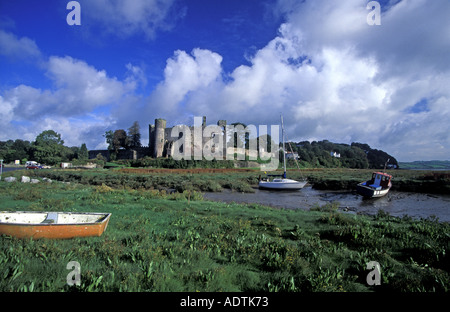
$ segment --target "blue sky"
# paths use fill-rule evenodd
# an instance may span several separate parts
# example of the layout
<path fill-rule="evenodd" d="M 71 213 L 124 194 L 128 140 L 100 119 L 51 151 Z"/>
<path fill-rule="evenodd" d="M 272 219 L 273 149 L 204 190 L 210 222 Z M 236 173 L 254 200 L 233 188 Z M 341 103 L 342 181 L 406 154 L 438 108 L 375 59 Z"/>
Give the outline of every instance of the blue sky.
<path fill-rule="evenodd" d="M 339 143 L 363 142 L 394 155 L 400 161 L 450 159 L 450 90 L 447 85 L 450 80 L 450 21 L 450 2 L 446 0 L 381 1 L 381 25 L 367 25 L 367 15 L 372 11 L 366 8 L 368 1 L 298 0 L 205 0 L 185 1 L 133 0 L 80 0 L 81 25 L 69 26 L 66 21 L 68 0 L 31 1 L 19 0 L 0 1 L 0 140 L 19 139 L 33 140 L 42 131 L 52 129 L 60 133 L 68 146 L 79 146 L 85 142 L 90 150 L 105 147 L 103 135 L 107 130 L 128 129 L 135 120 L 140 123 L 143 145 L 148 143 L 148 125 L 153 123 L 155 118 L 166 118 L 168 125 L 192 124 L 194 116 L 207 116 L 207 124 L 215 124 L 219 119 L 257 125 L 278 124 L 280 112 L 284 115 L 288 138 L 294 141 L 327 139 Z"/>

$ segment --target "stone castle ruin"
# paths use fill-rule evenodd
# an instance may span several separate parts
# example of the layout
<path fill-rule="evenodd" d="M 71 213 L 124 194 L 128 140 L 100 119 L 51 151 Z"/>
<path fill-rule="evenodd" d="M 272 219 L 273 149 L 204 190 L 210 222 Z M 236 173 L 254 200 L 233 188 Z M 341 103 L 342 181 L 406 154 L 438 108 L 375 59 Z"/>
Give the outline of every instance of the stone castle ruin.
<path fill-rule="evenodd" d="M 194 126 L 182 126 L 166 127 L 166 120 L 161 118 L 155 119 L 155 123 L 149 125 L 149 142 L 148 146 L 120 150 L 116 156 L 117 159 L 137 159 L 145 157 L 159 158 L 160 157 L 172 157 L 176 158 L 183 154 L 186 159 L 193 159 L 197 155 L 201 160 L 202 151 L 209 150 L 217 158 L 224 159 L 226 152 L 226 128 L 227 124 L 225 120 L 219 120 L 216 126 L 206 126 L 206 116 L 202 117 L 201 124 L 197 124 L 200 118 L 194 118 Z M 109 161 L 111 157 L 110 151 L 106 150 L 91 150 L 88 157 L 93 160 L 99 154 Z"/>
<path fill-rule="evenodd" d="M 156 119 L 154 125 L 149 125 L 149 156 L 154 158 L 163 157 L 172 157 L 176 159 L 184 158 L 189 159 L 193 158 L 197 159 L 201 159 L 204 150 L 211 151 L 214 157 L 222 159 L 226 154 L 226 127 L 227 125 L 225 120 L 219 120 L 216 126 L 206 126 L 206 118 L 204 115 L 199 125 L 199 118 L 194 118 L 194 126 L 175 126 L 171 128 L 166 128 L 166 120 L 162 119 Z"/>

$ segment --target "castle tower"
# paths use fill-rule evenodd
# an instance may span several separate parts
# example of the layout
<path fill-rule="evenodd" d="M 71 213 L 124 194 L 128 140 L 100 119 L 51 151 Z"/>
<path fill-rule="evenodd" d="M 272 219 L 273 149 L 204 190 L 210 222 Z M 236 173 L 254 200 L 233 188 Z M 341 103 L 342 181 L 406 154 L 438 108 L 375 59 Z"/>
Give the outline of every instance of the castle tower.
<path fill-rule="evenodd" d="M 217 125 L 221 127 L 221 128 L 225 130 L 227 124 L 226 120 L 219 120 L 217 123 Z"/>
<path fill-rule="evenodd" d="M 166 121 L 167 120 L 163 119 L 158 118 L 160 119 L 155 119 L 155 124 L 153 132 L 154 132 L 153 141 L 154 150 L 153 151 L 153 157 L 155 158 L 164 156 L 163 155 L 164 148 L 165 142 L 165 135 Z"/>
<path fill-rule="evenodd" d="M 149 124 L 149 144 L 148 142 L 149 150 L 149 155 L 147 156 L 153 157 L 154 153 L 155 141 L 155 126 L 151 124 Z"/>

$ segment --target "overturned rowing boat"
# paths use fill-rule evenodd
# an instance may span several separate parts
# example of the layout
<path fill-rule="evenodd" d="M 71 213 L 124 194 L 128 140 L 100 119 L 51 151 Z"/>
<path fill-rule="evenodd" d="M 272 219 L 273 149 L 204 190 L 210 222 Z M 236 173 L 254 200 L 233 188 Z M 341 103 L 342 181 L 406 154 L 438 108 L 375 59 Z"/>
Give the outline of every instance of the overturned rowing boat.
<path fill-rule="evenodd" d="M 44 238 L 61 239 L 78 237 L 101 236 L 106 229 L 111 215 L 110 213 L 90 213 L 52 212 L 38 212 L 30 211 L 12 212 L 4 211 L 0 213 L 0 234 L 8 235 L 20 238 Z"/>

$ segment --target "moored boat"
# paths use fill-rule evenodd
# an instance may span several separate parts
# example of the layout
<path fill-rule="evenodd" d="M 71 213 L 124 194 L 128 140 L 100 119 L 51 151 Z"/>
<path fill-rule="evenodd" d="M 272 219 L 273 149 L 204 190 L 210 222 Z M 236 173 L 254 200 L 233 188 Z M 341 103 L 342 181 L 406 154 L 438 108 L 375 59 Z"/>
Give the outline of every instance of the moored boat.
<path fill-rule="evenodd" d="M 283 161 L 284 173 L 281 175 L 268 175 L 268 177 L 275 176 L 279 178 L 275 178 L 270 181 L 269 178 L 259 179 L 259 188 L 269 190 L 285 190 L 289 191 L 302 189 L 307 183 L 307 180 L 299 181 L 293 180 L 287 178 L 286 173 L 286 160 L 285 141 L 284 126 L 283 121 L 283 117 L 281 116 L 282 135 L 283 145 Z"/>
<path fill-rule="evenodd" d="M 111 215 L 110 213 L 85 213 L 79 212 L 75 213 L 69 212 L 46 212 L 24 211 L 12 212 L 4 211 L 0 213 L 0 234 L 8 235 L 19 238 L 41 238 L 62 239 L 78 237 L 101 236 L 106 229 Z"/>
<path fill-rule="evenodd" d="M 268 181 L 261 180 L 259 183 L 259 188 L 263 189 L 280 190 L 299 190 L 303 188 L 306 185 L 307 181 L 298 181 L 290 179 L 284 178 L 276 178 L 271 181 L 266 180 Z"/>
<path fill-rule="evenodd" d="M 357 193 L 367 198 L 376 198 L 384 196 L 387 194 L 392 186 L 392 181 L 391 183 L 392 176 L 386 173 L 382 172 L 374 172 L 371 179 L 367 181 L 359 183 L 356 188 Z"/>

